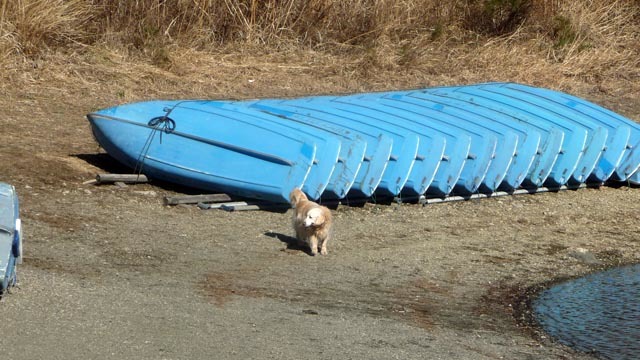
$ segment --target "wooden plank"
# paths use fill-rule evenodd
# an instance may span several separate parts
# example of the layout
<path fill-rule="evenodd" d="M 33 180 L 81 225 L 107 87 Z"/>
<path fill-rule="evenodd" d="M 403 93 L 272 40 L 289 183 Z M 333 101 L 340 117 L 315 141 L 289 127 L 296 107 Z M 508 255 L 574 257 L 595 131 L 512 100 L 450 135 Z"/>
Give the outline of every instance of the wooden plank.
<path fill-rule="evenodd" d="M 245 202 L 241 201 L 239 202 L 234 202 L 216 203 L 210 204 L 212 203 L 198 203 L 197 206 L 201 209 L 205 210 L 214 209 L 219 209 L 225 206 L 229 207 L 234 206 L 242 206 L 249 205 Z"/>
<path fill-rule="evenodd" d="M 220 209 L 227 211 L 248 211 L 257 210 L 278 211 L 285 211 L 291 207 L 286 204 L 242 204 L 227 203 L 225 204 L 221 204 Z"/>
<path fill-rule="evenodd" d="M 260 210 L 260 206 L 252 204 L 238 205 L 230 205 L 222 204 L 220 208 L 223 210 L 228 211 L 241 211 Z"/>
<path fill-rule="evenodd" d="M 191 195 L 167 196 L 164 199 L 165 206 L 166 205 L 193 204 L 215 202 L 227 202 L 232 200 L 230 196 L 220 193 L 222 194 L 213 194 Z"/>
<path fill-rule="evenodd" d="M 96 181 L 98 184 L 109 183 L 121 182 L 126 183 L 145 183 L 149 181 L 146 176 L 142 174 L 136 175 L 138 174 L 96 174 Z"/>

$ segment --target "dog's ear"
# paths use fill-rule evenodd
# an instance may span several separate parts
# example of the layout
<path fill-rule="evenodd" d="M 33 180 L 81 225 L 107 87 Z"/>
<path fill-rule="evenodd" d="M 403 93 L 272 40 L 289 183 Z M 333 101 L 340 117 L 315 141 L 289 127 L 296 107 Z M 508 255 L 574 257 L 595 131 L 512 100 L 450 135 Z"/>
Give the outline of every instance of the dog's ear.
<path fill-rule="evenodd" d="M 325 215 L 321 212 L 320 211 L 317 215 L 317 216 L 315 219 L 314 224 L 318 226 L 324 224 L 326 220 L 325 217 Z"/>

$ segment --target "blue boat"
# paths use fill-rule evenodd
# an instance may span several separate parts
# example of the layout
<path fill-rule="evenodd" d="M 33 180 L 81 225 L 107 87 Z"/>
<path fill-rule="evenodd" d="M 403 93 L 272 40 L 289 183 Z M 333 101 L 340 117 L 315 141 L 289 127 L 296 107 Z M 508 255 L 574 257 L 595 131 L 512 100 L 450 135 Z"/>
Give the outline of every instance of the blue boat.
<path fill-rule="evenodd" d="M 380 121 L 369 114 L 363 114 L 348 108 L 342 108 L 329 101 L 330 97 L 322 96 L 283 100 L 287 105 L 306 111 L 310 109 L 319 109 L 323 112 L 322 119 L 360 134 L 377 134 L 381 133 L 391 138 L 393 142 L 392 152 L 389 161 L 377 189 L 378 194 L 395 196 L 400 194 L 407 181 L 416 162 L 423 160 L 418 154 L 421 142 L 419 135 L 410 129 L 406 129 L 389 122 Z"/>
<path fill-rule="evenodd" d="M 458 87 L 444 87 L 425 89 L 421 91 L 438 97 L 442 100 L 465 109 L 481 117 L 478 121 L 484 120 L 493 123 L 489 126 L 504 126 L 514 129 L 524 136 L 540 134 L 540 145 L 536 150 L 536 154 L 532 163 L 522 182 L 525 187 L 533 188 L 542 186 L 549 176 L 558 157 L 562 151 L 565 135 L 560 129 L 545 123 L 540 123 L 533 121 L 528 121 L 528 115 L 517 111 L 503 104 L 492 102 L 490 98 L 484 98 L 475 94 L 465 93 L 467 87 L 462 86 Z"/>
<path fill-rule="evenodd" d="M 640 146 L 640 126 L 631 120 L 593 103 L 568 94 L 541 88 L 512 83 L 498 84 L 510 90 L 514 90 L 540 97 L 555 104 L 557 110 L 581 122 L 590 121 L 606 128 L 609 133 L 605 149 L 589 180 L 593 182 L 603 182 L 612 177 L 619 181 L 625 181 L 636 171 L 640 161 L 640 150 L 633 151 Z"/>
<path fill-rule="evenodd" d="M 281 114 L 269 114 L 222 101 L 200 101 L 196 104 L 192 103 L 184 106 L 193 110 L 202 111 L 238 118 L 251 123 L 257 121 L 271 123 L 280 127 L 286 127 L 298 134 L 310 138 L 316 145 L 319 155 L 314 163 L 328 166 L 333 163 L 333 169 L 328 180 L 325 179 L 325 172 L 322 166 L 313 167 L 302 189 L 311 199 L 318 200 L 323 194 L 332 193 L 334 197 L 343 198 L 353 185 L 364 158 L 367 144 L 361 139 L 338 128 L 330 129 L 283 119 Z M 338 157 L 334 159 L 333 153 L 327 153 L 326 150 L 333 151 L 337 145 L 339 150 Z"/>
<path fill-rule="evenodd" d="M 468 114 L 462 114 L 453 107 L 434 100 L 423 93 L 411 91 L 406 93 L 395 92 L 391 94 L 380 97 L 378 101 L 393 107 L 408 111 L 411 120 L 431 128 L 437 131 L 442 131 L 461 132 L 470 136 L 473 142 L 486 144 L 484 148 L 495 148 L 487 153 L 486 158 L 490 160 L 484 178 L 480 180 L 481 191 L 490 193 L 496 191 L 504 179 L 514 159 L 518 142 L 518 136 L 510 130 L 501 131 L 496 127 L 491 128 L 484 126 L 479 122 L 469 121 Z M 472 189 L 468 189 L 470 193 L 476 192 Z M 472 171 L 469 167 L 466 171 Z"/>
<path fill-rule="evenodd" d="M 418 127 L 409 128 L 397 116 L 373 109 L 366 101 L 352 99 L 358 95 L 349 95 L 338 97 L 322 97 L 288 101 L 296 106 L 301 102 L 311 103 L 315 106 L 342 112 L 346 118 L 364 118 L 359 122 L 351 123 L 357 132 L 364 124 L 372 125 L 387 133 L 404 133 L 408 132 L 418 137 L 418 145 L 416 155 L 412 165 L 408 173 L 395 176 L 390 172 L 386 177 L 385 185 L 392 187 L 385 192 L 392 195 L 405 194 L 409 196 L 423 195 L 433 183 L 438 181 L 435 176 L 445 160 L 446 145 L 446 138 L 440 134 L 424 131 Z M 403 153 L 397 162 L 402 162 L 404 157 L 411 160 Z M 448 188 L 452 188 L 453 184 L 445 184 Z M 458 178 L 459 173 L 453 175 Z M 343 124 L 349 123 L 348 119 Z M 460 151 L 465 151 L 463 146 Z"/>
<path fill-rule="evenodd" d="M 356 130 L 339 121 L 336 121 L 334 116 L 319 109 L 294 106 L 288 102 L 280 100 L 268 100 L 262 100 L 238 102 L 238 104 L 283 117 L 295 122 L 299 122 L 323 129 L 339 129 L 347 133 L 355 134 L 367 143 L 366 151 L 361 168 L 358 172 L 351 190 L 361 197 L 371 197 L 380 183 L 383 175 L 392 156 L 393 139 L 385 134 L 369 129 L 360 129 Z"/>
<path fill-rule="evenodd" d="M 527 128 L 518 126 L 519 122 L 502 114 L 480 106 L 472 102 L 457 99 L 449 95 L 448 88 L 436 88 L 437 92 L 433 89 L 418 91 L 410 91 L 406 95 L 419 99 L 427 99 L 435 105 L 441 105 L 440 111 L 446 110 L 460 122 L 464 124 L 474 124 L 496 133 L 502 140 L 501 142 L 509 142 L 513 136 L 517 136 L 516 149 L 512 159 L 502 160 L 510 164 L 502 178 L 502 183 L 499 187 L 507 191 L 511 191 L 520 187 L 536 162 L 536 158 L 545 154 L 541 149 L 542 134 L 534 128 Z M 493 170 L 495 176 L 494 180 L 497 184 L 501 178 L 500 173 L 494 165 Z M 492 163 L 499 163 L 500 150 Z M 554 160 L 553 159 L 548 167 L 549 173 Z"/>
<path fill-rule="evenodd" d="M 310 131 L 316 132 L 320 137 L 339 136 L 345 146 L 340 157 L 339 168 L 334 174 L 323 196 L 327 198 L 340 199 L 344 198 L 351 189 L 367 197 L 371 196 L 380 182 L 389 159 L 393 140 L 381 134 L 373 135 L 361 134 L 323 120 L 304 114 L 280 104 L 274 100 L 262 100 L 260 101 L 247 101 L 234 103 L 235 107 L 247 107 L 251 113 L 257 112 L 266 114 L 270 121 L 276 121 L 285 126 L 291 126 L 303 132 Z"/>
<path fill-rule="evenodd" d="M 19 214 L 19 203 L 17 194 L 14 187 L 8 184 L 0 182 L 0 298 L 8 288 L 15 285 L 17 281 L 16 269 L 16 265 L 22 263 L 22 239 L 21 220 Z"/>
<path fill-rule="evenodd" d="M 317 152 L 316 144 L 310 139 L 289 128 L 257 119 L 246 120 L 230 112 L 215 111 L 210 108 L 198 109 L 200 101 L 149 101 L 117 106 L 95 112 L 87 115 L 94 135 L 99 144 L 113 157 L 136 172 L 144 173 L 150 177 L 210 191 L 220 191 L 239 196 L 277 202 L 288 202 L 288 195 L 292 188 L 306 186 L 307 193 L 316 193 L 324 190 L 335 167 L 340 149 L 340 142 L 332 142 L 324 146 L 321 154 Z M 317 175 L 312 179 L 307 179 L 313 167 Z"/>
<path fill-rule="evenodd" d="M 249 106 L 272 111 L 286 112 L 287 116 L 291 116 L 306 122 L 312 121 L 318 122 L 324 126 L 337 126 L 367 138 L 368 142 L 379 143 L 381 139 L 388 139 L 387 143 L 392 145 L 395 132 L 391 127 L 376 126 L 372 118 L 359 122 L 355 114 L 340 114 L 340 110 L 333 109 L 329 106 L 320 106 L 314 101 L 321 101 L 326 99 L 325 97 L 282 100 L 261 100 L 249 104 Z M 380 188 L 381 191 L 385 190 L 388 194 L 397 195 L 404 189 L 414 195 L 422 195 L 432 182 L 443 158 L 445 147 L 445 141 L 443 137 L 435 136 L 418 141 L 417 154 L 405 183 L 401 186 L 402 180 L 393 181 L 389 180 L 385 181 Z M 407 176 L 406 169 L 398 165 L 395 179 L 401 179 Z M 370 197 L 376 189 L 369 185 L 366 189 L 358 189 L 362 195 L 368 192 Z M 388 154 L 390 156 L 389 160 L 397 160 L 400 154 L 393 154 L 390 147 Z M 388 179 L 393 179 L 395 173 L 390 169 L 386 173 Z M 395 136 L 397 141 L 403 144 L 406 138 Z M 374 183 L 371 181 L 364 181 L 366 186 Z M 387 154 L 386 143 L 383 152 Z M 378 183 L 382 182 L 382 172 Z M 392 134 L 387 134 L 388 130 Z"/>
<path fill-rule="evenodd" d="M 424 136 L 435 133 L 444 136 L 447 143 L 454 147 L 460 146 L 457 142 L 465 142 L 467 138 L 471 140 L 469 152 L 453 190 L 458 193 L 475 193 L 479 188 L 487 173 L 490 164 L 494 157 L 498 138 L 492 135 L 484 137 L 444 123 L 438 122 L 424 121 L 425 116 L 420 110 L 409 104 L 404 104 L 392 100 L 400 94 L 375 93 L 370 94 L 345 96 L 333 100 L 334 106 L 344 107 L 348 106 L 376 118 L 391 122 Z"/>
<path fill-rule="evenodd" d="M 572 129 L 584 129 L 587 133 L 586 141 L 580 158 L 576 164 L 576 168 L 574 172 L 570 174 L 570 179 L 575 183 L 584 183 L 590 175 L 606 149 L 606 145 L 609 134 L 606 128 L 586 117 L 579 118 L 577 112 L 571 111 L 570 107 L 560 105 L 548 99 L 528 92 L 524 89 L 511 87 L 507 84 L 501 83 L 492 83 L 479 86 L 484 90 L 507 95 L 517 100 L 521 106 L 535 109 L 537 115 L 552 123 Z"/>
<path fill-rule="evenodd" d="M 456 136 L 450 133 L 438 133 L 427 128 L 421 124 L 412 123 L 392 111 L 374 108 L 375 104 L 370 101 L 360 101 L 352 99 L 355 95 L 338 97 L 332 96 L 312 97 L 288 100 L 287 103 L 296 106 L 303 106 L 307 109 L 312 108 L 322 108 L 323 112 L 339 116 L 341 123 L 352 128 L 356 131 L 371 126 L 393 137 L 395 142 L 403 142 L 409 135 L 417 136 L 418 144 L 415 160 L 406 175 L 407 167 L 401 165 L 406 161 L 411 160 L 404 150 L 395 151 L 396 167 L 386 172 L 381 187 L 385 189 L 383 193 L 396 195 L 403 191 L 402 186 L 404 182 L 404 190 L 411 194 L 421 194 L 432 189 L 436 189 L 436 193 L 443 195 L 450 193 L 459 180 L 462 170 L 469 155 L 471 140 L 468 135 Z M 431 159 L 428 154 L 434 154 Z"/>
<path fill-rule="evenodd" d="M 358 197 L 421 195 L 444 197 L 454 194 L 491 194 L 499 190 L 512 192 L 523 186 L 529 191 L 542 186 L 559 187 L 566 184 L 601 183 L 611 179 L 640 183 L 640 125 L 588 101 L 560 92 L 512 83 L 486 83 L 481 84 L 359 94 L 314 96 L 286 99 L 149 101 L 112 107 L 88 115 L 96 139 L 109 154 L 138 173 L 196 188 L 275 202 L 287 202 L 290 190 L 299 186 L 313 200 Z"/>
<path fill-rule="evenodd" d="M 534 124 L 547 131 L 560 130 L 565 134 L 562 148 L 558 154 L 555 162 L 547 180 L 552 186 L 560 186 L 566 184 L 577 167 L 587 143 L 588 132 L 585 128 L 572 126 L 572 124 L 567 124 L 552 117 L 548 118 L 545 113 L 539 114 L 538 110 L 545 110 L 522 101 L 514 96 L 513 92 L 502 92 L 494 88 L 484 89 L 483 85 L 460 87 L 459 92 L 472 97 L 474 101 L 484 106 L 500 112 L 506 113 L 523 122 Z"/>

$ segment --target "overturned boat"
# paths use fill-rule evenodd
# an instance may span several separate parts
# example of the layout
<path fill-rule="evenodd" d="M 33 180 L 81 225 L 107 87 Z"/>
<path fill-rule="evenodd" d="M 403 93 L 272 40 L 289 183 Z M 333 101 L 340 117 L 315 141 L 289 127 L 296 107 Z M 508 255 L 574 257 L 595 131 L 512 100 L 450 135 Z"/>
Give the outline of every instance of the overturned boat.
<path fill-rule="evenodd" d="M 386 196 L 445 196 L 495 192 L 604 182 L 610 180 L 640 182 L 640 126 L 631 120 L 593 103 L 561 92 L 514 83 L 485 83 L 481 84 L 331 96 L 316 96 L 282 99 L 149 101 L 120 105 L 88 114 L 94 135 L 101 146 L 112 156 L 135 171 L 155 178 L 210 191 L 220 191 L 239 196 L 276 202 L 287 202 L 290 190 L 299 186 L 311 199 Z"/>
<path fill-rule="evenodd" d="M 0 298 L 8 288 L 15 285 L 17 280 L 16 269 L 16 265 L 22 263 L 22 244 L 21 221 L 19 214 L 19 204 L 17 195 L 14 187 L 8 184 L 0 182 Z"/>

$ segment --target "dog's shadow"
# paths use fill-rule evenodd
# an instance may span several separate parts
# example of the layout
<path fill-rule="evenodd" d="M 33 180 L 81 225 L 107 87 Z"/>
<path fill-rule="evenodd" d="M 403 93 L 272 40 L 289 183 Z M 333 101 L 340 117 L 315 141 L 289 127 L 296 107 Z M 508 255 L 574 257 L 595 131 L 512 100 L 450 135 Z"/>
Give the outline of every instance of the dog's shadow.
<path fill-rule="evenodd" d="M 296 251 L 300 251 L 305 253 L 311 256 L 311 253 L 309 248 L 305 246 L 298 245 L 298 241 L 295 237 L 275 232 L 269 231 L 264 233 L 264 235 L 277 239 L 286 244 L 286 250 Z"/>

